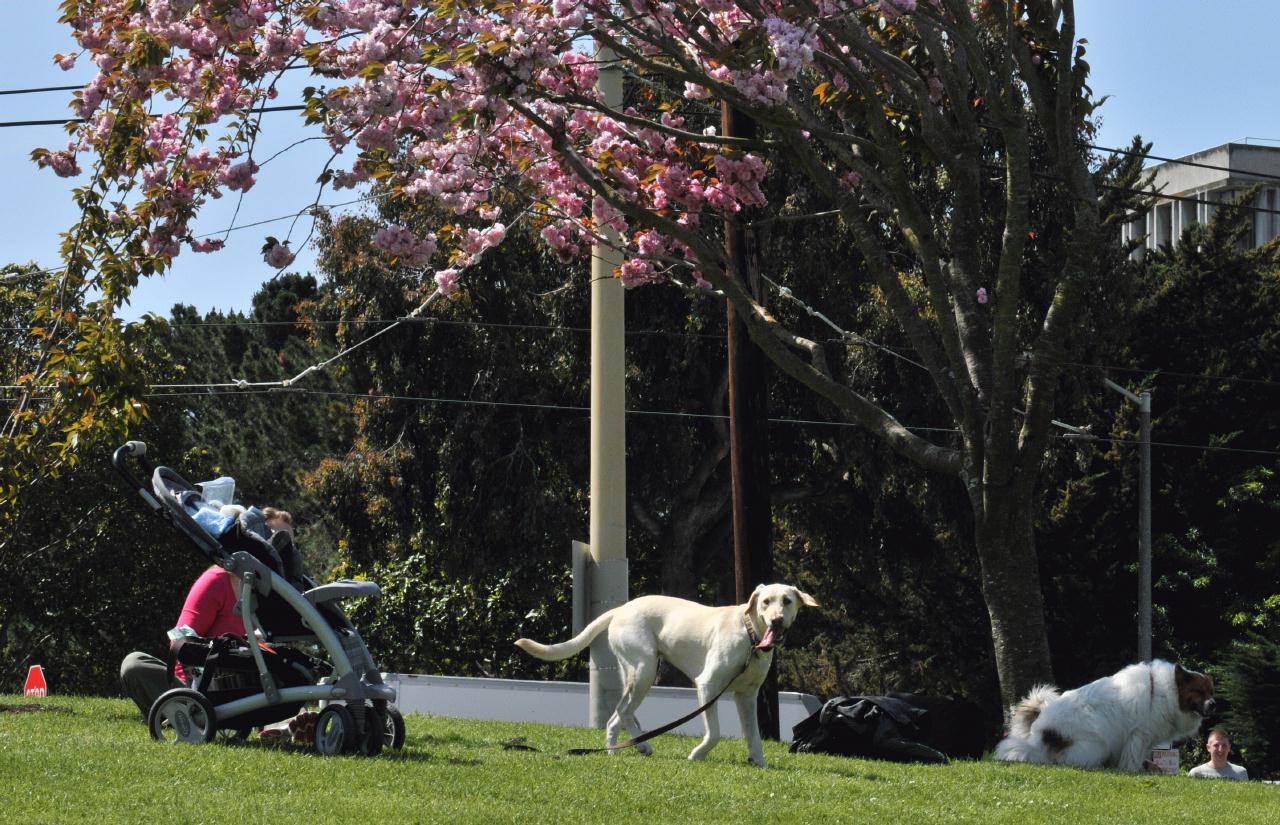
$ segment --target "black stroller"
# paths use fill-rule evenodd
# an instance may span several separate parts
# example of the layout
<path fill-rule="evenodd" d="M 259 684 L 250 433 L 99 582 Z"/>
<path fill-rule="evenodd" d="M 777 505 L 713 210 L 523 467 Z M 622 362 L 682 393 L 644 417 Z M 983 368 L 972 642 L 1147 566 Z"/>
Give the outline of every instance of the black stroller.
<path fill-rule="evenodd" d="M 213 533 L 208 526 L 212 510 L 197 488 L 167 467 L 153 467 L 145 458 L 146 444 L 132 440 L 114 451 L 113 465 L 149 506 L 194 544 L 205 558 L 239 578 L 238 613 L 244 617 L 245 635 L 209 639 L 171 630 L 170 669 L 175 661 L 198 674 L 190 687 L 172 688 L 156 699 L 147 715 L 151 736 L 161 742 L 205 743 L 222 735 L 246 737 L 250 730 L 293 718 L 307 703 L 318 702 L 322 707 L 315 723 L 315 749 L 324 754 L 354 753 L 374 756 L 386 747 L 401 749 L 405 736 L 404 719 L 394 704 L 396 690 L 384 682 L 362 638 L 340 608 L 339 600 L 379 596 L 379 587 L 374 582 L 343 580 L 320 586 L 303 573 L 300 557 L 288 532 L 272 534 L 254 507 L 224 519 Z M 152 479 L 149 487 L 139 480 L 126 461 L 132 456 Z M 328 658 L 310 655 L 292 644 L 323 652 Z"/>

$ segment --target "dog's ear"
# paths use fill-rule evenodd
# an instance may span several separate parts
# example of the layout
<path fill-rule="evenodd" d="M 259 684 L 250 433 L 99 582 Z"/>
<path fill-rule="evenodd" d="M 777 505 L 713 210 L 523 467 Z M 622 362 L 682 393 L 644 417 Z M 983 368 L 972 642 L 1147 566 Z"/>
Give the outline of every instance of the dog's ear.
<path fill-rule="evenodd" d="M 796 593 L 803 605 L 807 607 L 816 608 L 821 606 L 813 597 L 806 593 L 797 589 Z"/>
<path fill-rule="evenodd" d="M 750 596 L 746 606 L 746 614 L 751 615 L 755 613 L 759 595 L 763 588 L 763 585 L 758 585 L 753 591 Z"/>

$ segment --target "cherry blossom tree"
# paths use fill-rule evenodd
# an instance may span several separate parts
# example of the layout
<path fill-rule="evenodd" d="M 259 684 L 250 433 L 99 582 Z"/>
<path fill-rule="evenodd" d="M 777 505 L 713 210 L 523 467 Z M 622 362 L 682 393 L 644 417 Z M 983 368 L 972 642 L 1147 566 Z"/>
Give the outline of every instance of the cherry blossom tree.
<path fill-rule="evenodd" d="M 66 66 L 92 61 L 99 72 L 74 99 L 78 124 L 65 147 L 34 152 L 35 161 L 61 176 L 87 169 L 89 182 L 75 194 L 84 216 L 65 236 L 64 269 L 43 291 L 52 319 L 71 294 L 100 293 L 85 315 L 63 319 L 64 336 L 113 329 L 112 313 L 140 277 L 164 270 L 178 254 L 215 252 L 219 243 L 191 238 L 190 221 L 210 198 L 251 194 L 261 161 L 253 151 L 263 112 L 291 69 L 314 74 L 302 117 L 333 149 L 316 188 L 381 187 L 397 199 L 434 198 L 460 217 L 420 237 L 402 225 L 383 227 L 369 244 L 402 263 L 410 289 L 447 294 L 465 284 L 467 267 L 517 219 L 535 220 L 543 241 L 566 261 L 586 254 L 593 243 L 617 244 L 626 256 L 617 274 L 628 287 L 659 281 L 720 292 L 746 321 L 751 337 L 774 363 L 913 462 L 959 481 L 968 494 L 1002 691 L 1009 701 L 1051 672 L 1033 530 L 1034 490 L 1050 431 L 1057 376 L 1085 292 L 1096 276 L 1109 208 L 1081 141 L 1094 107 L 1071 0 L 434 0 L 65 0 L 62 9 L 81 50 L 57 59 Z M 849 260 L 832 262 L 831 279 L 869 277 L 931 378 L 920 386 L 940 398 L 955 433 L 935 438 L 915 433 L 838 370 L 815 333 L 781 323 L 732 271 L 723 249 L 724 225 L 749 227 L 785 211 L 786 203 L 765 198 L 766 175 L 784 161 L 830 206 L 827 226 L 852 239 Z M 77 353 L 53 328 L 27 376 L 33 385 L 93 371 L 75 361 L 102 359 L 109 346 Z M 722 103 L 755 122 L 752 137 L 720 133 L 704 112 Z M 626 107 L 609 108 L 595 89 L 600 72 L 622 71 L 631 90 Z M 269 266 L 286 266 L 301 239 L 269 239 L 262 250 Z M 87 404 L 93 381 L 65 397 L 70 432 Z"/>

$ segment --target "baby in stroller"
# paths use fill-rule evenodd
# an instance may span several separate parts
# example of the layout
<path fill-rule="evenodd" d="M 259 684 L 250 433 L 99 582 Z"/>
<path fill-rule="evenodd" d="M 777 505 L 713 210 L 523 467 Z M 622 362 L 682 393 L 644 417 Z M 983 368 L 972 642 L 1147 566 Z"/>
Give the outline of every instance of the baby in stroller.
<path fill-rule="evenodd" d="M 309 702 L 323 705 L 314 721 L 314 747 L 322 753 L 377 753 L 385 746 L 402 747 L 405 724 L 394 704 L 395 690 L 384 683 L 362 639 L 338 605 L 339 599 L 378 596 L 378 586 L 371 582 L 342 581 L 319 586 L 303 572 L 300 555 L 292 543 L 292 520 L 287 512 L 206 501 L 197 489 L 172 470 L 145 463 L 146 444 L 132 441 L 116 450 L 112 463 L 138 494 L 213 563 L 192 588 L 177 627 L 170 631 L 170 664 L 138 652 L 127 656 L 120 672 L 127 691 L 147 716 L 151 736 L 162 741 L 208 742 L 223 730 L 246 736 L 250 730 L 295 718 Z M 151 485 L 141 484 L 127 462 L 133 457 L 151 474 Z M 169 688 L 172 673 L 180 677 L 182 686 Z"/>

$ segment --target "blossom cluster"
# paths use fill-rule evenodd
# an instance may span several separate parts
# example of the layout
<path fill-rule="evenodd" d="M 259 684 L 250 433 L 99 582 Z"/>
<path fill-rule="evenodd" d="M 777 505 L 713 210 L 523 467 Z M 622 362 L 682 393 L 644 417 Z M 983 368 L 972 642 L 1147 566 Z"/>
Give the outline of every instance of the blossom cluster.
<path fill-rule="evenodd" d="M 433 235 L 420 239 L 409 228 L 399 225 L 379 228 L 375 233 L 372 240 L 373 245 L 398 259 L 403 264 L 411 267 L 424 265 L 437 250 L 437 238 Z"/>
<path fill-rule="evenodd" d="M 687 112 L 645 109 L 638 103 L 618 113 L 600 105 L 600 66 L 585 49 L 587 28 L 631 55 L 653 55 L 676 48 L 686 69 L 669 76 L 674 104 L 724 96 L 746 106 L 783 107 L 806 72 L 832 76 L 839 88 L 850 88 L 841 72 L 864 65 L 851 51 L 869 40 L 845 40 L 834 59 L 821 60 L 844 17 L 863 13 L 898 21 L 926 5 L 939 14 L 931 0 L 822 0 L 806 13 L 780 0 L 742 3 L 731 0 L 562 0 L 524 4 L 431 4 L 414 0 L 148 0 L 100 0 L 69 18 L 81 51 L 58 59 L 65 68 L 87 58 L 99 69 L 74 104 L 85 121 L 66 150 L 38 153 L 38 162 L 64 177 L 82 173 L 77 157 L 88 152 L 123 192 L 141 182 L 143 191 L 112 220 L 120 233 L 144 233 L 148 253 L 171 258 L 183 247 L 214 252 L 218 241 L 192 239 L 185 227 L 208 198 L 251 191 L 261 170 L 253 156 L 254 110 L 275 96 L 276 81 L 284 68 L 304 64 L 325 78 L 323 88 L 308 90 L 308 117 L 335 153 L 326 182 L 338 189 L 376 184 L 404 197 L 431 198 L 460 215 L 476 215 L 483 226 L 450 235 L 449 269 L 434 273 L 439 288 L 450 292 L 473 257 L 500 243 L 507 229 L 495 221 L 508 192 L 537 205 L 541 238 L 563 260 L 579 256 L 607 230 L 624 239 L 628 260 L 618 274 L 628 286 L 663 278 L 676 262 L 698 269 L 693 242 L 706 220 L 764 204 L 765 163 L 761 155 L 686 126 Z M 372 244 L 405 265 L 422 268 L 444 242 L 397 225 L 378 230 Z M 271 240 L 262 253 L 277 268 L 293 260 L 287 241 Z M 147 114 L 151 102 L 174 100 L 160 116 Z M 930 77 L 930 95 L 941 100 L 940 86 Z M 139 132 L 142 149 L 125 149 Z"/>

